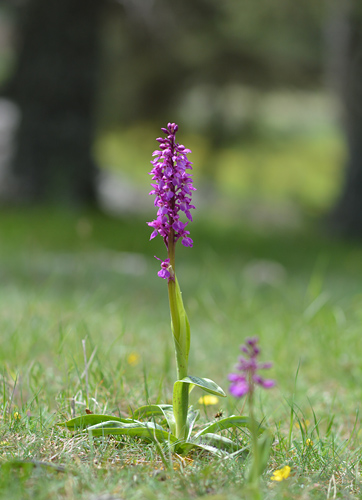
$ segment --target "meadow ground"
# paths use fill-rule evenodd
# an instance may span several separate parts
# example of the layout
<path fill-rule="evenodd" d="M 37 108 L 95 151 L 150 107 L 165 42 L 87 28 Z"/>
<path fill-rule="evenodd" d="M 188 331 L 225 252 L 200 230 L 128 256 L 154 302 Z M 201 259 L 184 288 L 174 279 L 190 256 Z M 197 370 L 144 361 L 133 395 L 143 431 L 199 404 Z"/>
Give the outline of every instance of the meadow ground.
<path fill-rule="evenodd" d="M 43 209 L 0 211 L 1 244 L 0 253 L 0 358 L 2 391 L 0 425 L 0 499 L 169 499 L 207 498 L 211 500 L 230 500 L 247 497 L 244 487 L 245 456 L 234 460 L 223 460 L 196 453 L 186 458 L 173 456 L 171 469 L 167 471 L 155 446 L 128 439 L 95 439 L 87 434 L 73 435 L 55 424 L 70 418 L 73 397 L 76 415 L 84 414 L 87 405 L 93 412 L 125 416 L 145 402 L 170 402 L 175 375 L 166 286 L 157 276 L 158 264 L 152 255 L 165 256 L 161 240 L 148 243 L 149 230 L 143 217 L 112 218 L 96 213 L 75 214 Z M 293 499 L 360 498 L 362 449 L 359 410 L 361 404 L 362 346 L 360 339 L 362 312 L 362 246 L 354 242 L 344 242 L 328 237 L 316 226 L 284 230 L 270 224 L 250 227 L 239 216 L 221 212 L 198 215 L 192 227 L 194 249 L 178 248 L 177 271 L 191 325 L 190 373 L 211 378 L 227 390 L 227 377 L 237 361 L 238 347 L 248 336 L 258 335 L 264 360 L 274 361 L 269 375 L 277 381 L 277 387 L 257 394 L 257 414 L 275 435 L 271 456 L 261 484 L 265 499 Z M 201 412 L 200 425 L 221 410 L 226 415 L 243 413 L 243 403 L 229 396 L 214 405 L 199 404 L 200 392 L 192 391 L 192 402 Z M 272 471 L 290 465 L 290 478 L 280 482 L 271 481 Z M 83 339 L 89 367 L 88 396 L 84 366 Z M 241 432 L 234 439 L 248 440 Z"/>

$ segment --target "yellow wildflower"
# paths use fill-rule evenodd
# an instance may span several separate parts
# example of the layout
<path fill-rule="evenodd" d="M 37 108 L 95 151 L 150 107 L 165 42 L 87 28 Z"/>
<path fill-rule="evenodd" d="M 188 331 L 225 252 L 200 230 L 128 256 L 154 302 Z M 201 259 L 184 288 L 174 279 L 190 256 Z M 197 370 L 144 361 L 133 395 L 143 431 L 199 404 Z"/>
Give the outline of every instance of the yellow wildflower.
<path fill-rule="evenodd" d="M 131 366 L 136 366 L 140 361 L 140 357 L 138 353 L 136 352 L 131 352 L 127 357 L 127 363 Z"/>
<path fill-rule="evenodd" d="M 199 398 L 198 403 L 204 405 L 214 405 L 218 403 L 219 402 L 219 398 L 217 396 L 211 395 L 206 395 L 204 396 Z"/>
<path fill-rule="evenodd" d="M 21 414 L 20 416 L 19 412 L 15 411 L 17 412 L 14 412 L 13 417 L 15 420 L 20 420 L 21 418 Z"/>
<path fill-rule="evenodd" d="M 308 438 L 306 441 L 306 446 L 313 446 L 313 444 L 314 444 L 312 440 Z"/>
<path fill-rule="evenodd" d="M 273 472 L 273 477 L 272 475 L 271 480 L 277 481 L 281 481 L 288 478 L 290 474 L 291 470 L 291 468 L 287 465 L 280 469 Z"/>

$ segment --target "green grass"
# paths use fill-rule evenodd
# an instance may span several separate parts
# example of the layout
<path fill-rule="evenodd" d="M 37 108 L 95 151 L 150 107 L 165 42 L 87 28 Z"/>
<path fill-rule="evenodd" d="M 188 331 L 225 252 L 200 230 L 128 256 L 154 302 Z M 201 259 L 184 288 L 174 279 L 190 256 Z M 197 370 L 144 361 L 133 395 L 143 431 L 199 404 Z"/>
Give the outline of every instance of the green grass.
<path fill-rule="evenodd" d="M 0 251 L 0 381 L 2 389 L 0 411 L 0 499 L 89 499 L 107 493 L 121 499 L 207 498 L 211 500 L 230 500 L 248 497 L 243 484 L 244 460 L 224 461 L 196 454 L 185 460 L 173 456 L 173 471 L 167 471 L 155 447 L 131 440 L 94 439 L 70 434 L 55 425 L 70 416 L 72 398 L 76 397 L 76 415 L 84 414 L 86 405 L 94 412 L 124 415 L 145 402 L 169 402 L 175 375 L 166 287 L 156 274 L 159 265 L 152 255 L 165 256 L 161 240 L 148 243 L 149 229 L 143 219 L 115 219 L 96 213 L 70 213 L 41 209 L 0 211 L 1 244 Z M 177 270 L 192 331 L 190 373 L 211 378 L 227 390 L 227 376 L 237 360 L 238 348 L 246 336 L 259 335 L 263 359 L 275 362 L 270 374 L 278 383 L 276 388 L 258 395 L 257 411 L 276 434 L 269 466 L 262 480 L 265 499 L 361 498 L 360 470 L 362 454 L 359 411 L 362 392 L 361 300 L 362 296 L 362 247 L 356 243 L 346 243 L 325 236 L 315 227 L 292 230 L 250 228 L 235 217 L 200 213 L 192 227 L 194 249 L 179 248 Z M 201 423 L 222 409 L 225 415 L 242 412 L 243 403 L 229 397 L 213 407 L 200 407 L 196 390 L 191 402 L 201 410 Z M 273 471 L 286 465 L 292 468 L 291 476 L 280 484 L 269 481 Z M 82 342 L 84 338 L 89 361 L 89 400 L 87 404 Z M 130 353 L 137 353 L 141 361 L 134 366 L 128 362 Z M 13 417 L 18 411 L 22 419 Z"/>

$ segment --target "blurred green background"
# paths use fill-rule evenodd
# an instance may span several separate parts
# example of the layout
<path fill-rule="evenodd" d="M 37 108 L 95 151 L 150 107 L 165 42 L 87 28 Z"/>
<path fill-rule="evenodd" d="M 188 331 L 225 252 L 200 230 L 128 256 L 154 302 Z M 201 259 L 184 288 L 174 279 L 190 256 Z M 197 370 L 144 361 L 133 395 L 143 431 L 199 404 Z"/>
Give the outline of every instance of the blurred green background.
<path fill-rule="evenodd" d="M 352 64 L 361 55 L 361 43 L 354 35 L 359 32 L 362 11 L 356 1 L 347 8 L 340 0 L 329 2 L 308 0 L 300 4 L 286 0 L 254 2 L 250 0 L 198 1 L 132 0 L 85 2 L 31 0 L 20 2 L 0 1 L 0 81 L 3 98 L 3 117 L 8 113 L 7 157 L 0 164 L 3 180 L 2 198 L 6 201 L 41 202 L 72 206 L 97 205 L 116 212 L 142 210 L 147 207 L 148 165 L 160 127 L 169 121 L 177 121 L 180 127 L 179 140 L 193 151 L 195 181 L 202 206 L 234 202 L 234 211 L 255 209 L 255 217 L 268 217 L 283 224 L 299 224 L 304 217 L 322 217 L 330 212 L 335 222 L 356 234 L 361 233 L 361 221 L 349 220 L 358 209 L 358 193 L 350 193 L 361 183 L 354 173 L 352 186 L 348 185 L 348 171 L 362 170 L 350 131 L 352 125 L 359 142 L 360 130 L 350 117 L 351 109 L 345 97 L 347 87 L 355 99 L 353 109 L 360 109 L 362 100 L 350 81 L 359 77 Z M 354 207 L 346 206 L 342 198 L 354 199 Z"/>

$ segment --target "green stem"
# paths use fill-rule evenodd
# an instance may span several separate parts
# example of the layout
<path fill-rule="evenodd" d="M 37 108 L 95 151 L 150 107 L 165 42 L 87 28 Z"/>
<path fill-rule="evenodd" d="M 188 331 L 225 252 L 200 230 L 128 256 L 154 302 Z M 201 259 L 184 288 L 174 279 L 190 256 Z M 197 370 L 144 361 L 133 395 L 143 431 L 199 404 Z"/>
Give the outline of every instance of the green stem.
<path fill-rule="evenodd" d="M 175 272 L 175 240 L 174 242 L 175 237 L 174 233 L 174 229 L 171 228 L 170 231 L 168 238 L 168 258 L 170 259 L 170 263 L 174 272 Z M 172 222 L 173 221 L 170 221 L 170 225 Z"/>
<path fill-rule="evenodd" d="M 188 430 L 187 423 L 188 408 L 189 398 L 189 384 L 182 383 L 180 392 L 174 389 L 173 396 L 173 411 L 175 419 L 176 427 L 176 436 L 179 440 L 184 441 L 187 439 Z"/>
<path fill-rule="evenodd" d="M 177 380 L 180 380 L 187 376 L 188 373 L 187 358 L 183 352 L 180 345 L 180 320 L 177 303 L 176 294 L 176 277 L 175 280 L 170 279 L 168 283 L 168 288 L 170 309 L 175 350 L 177 374 Z M 179 393 L 174 390 L 173 399 L 173 409 L 176 425 L 176 437 L 181 440 L 186 439 L 187 429 L 187 419 L 189 396 L 189 384 L 182 384 L 182 389 Z"/>
<path fill-rule="evenodd" d="M 168 256 L 170 260 L 171 272 L 171 277 L 168 281 L 168 290 L 169 302 L 171 318 L 175 349 L 177 372 L 177 379 L 180 380 L 188 375 L 188 370 L 187 361 L 188 353 L 183 352 L 182 346 L 180 316 L 179 306 L 177 301 L 176 286 L 175 263 L 175 252 L 174 231 L 172 228 L 169 235 Z"/>
<path fill-rule="evenodd" d="M 168 241 L 168 258 L 170 259 L 171 273 L 171 277 L 168 281 L 168 290 L 169 302 L 175 350 L 177 374 L 177 380 L 181 380 L 188 375 L 188 353 L 185 353 L 183 349 L 184 343 L 182 338 L 180 313 L 179 309 L 179 305 L 177 301 L 176 286 L 175 263 L 175 251 L 174 232 L 171 228 Z M 181 440 L 185 440 L 187 436 L 187 420 L 189 397 L 189 384 L 182 384 L 181 392 L 174 390 L 173 397 L 173 409 L 176 425 L 176 437 Z"/>
<path fill-rule="evenodd" d="M 181 347 L 180 328 L 181 328 L 177 302 L 176 295 L 176 282 L 173 280 L 169 280 L 168 285 L 169 304 L 170 308 L 173 336 L 175 347 L 176 364 L 177 372 L 177 380 L 180 380 L 188 375 L 187 359 Z"/>

